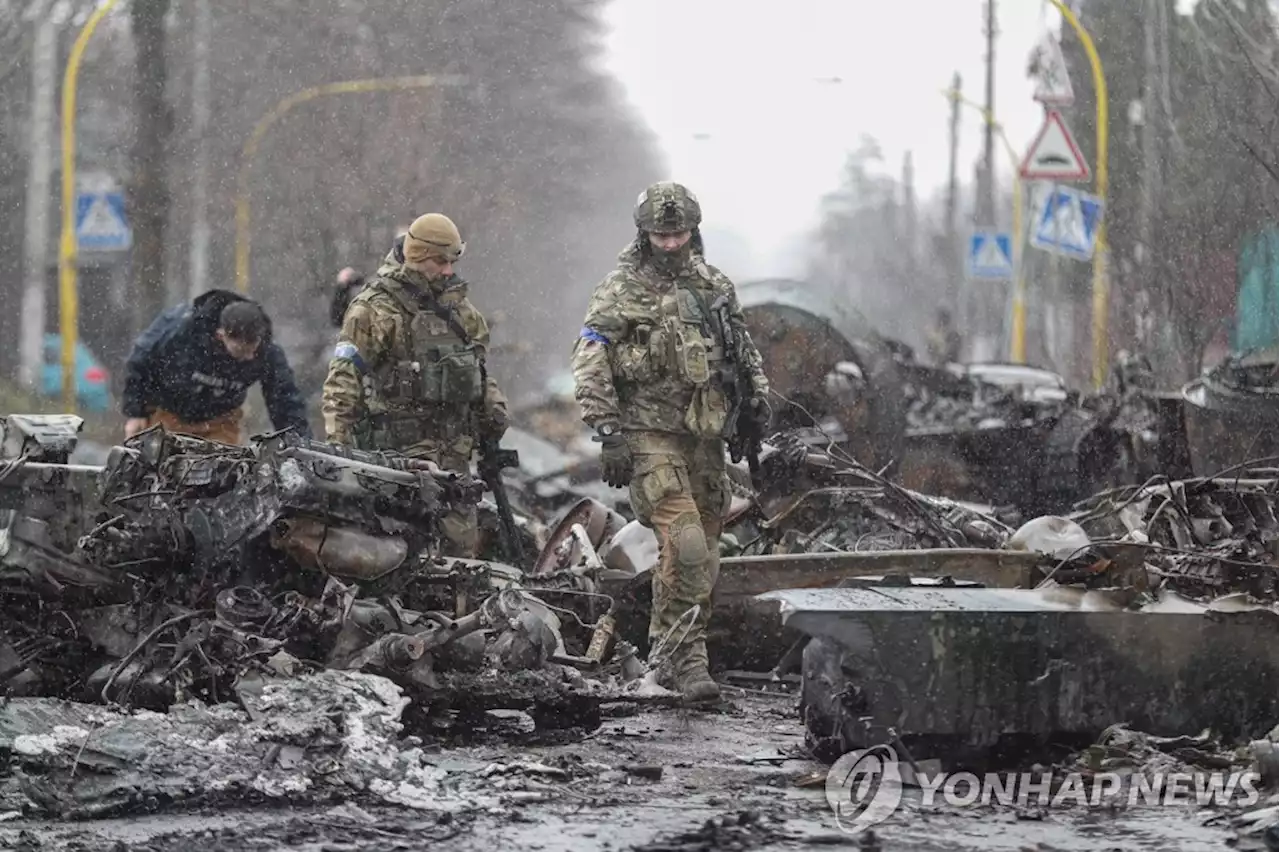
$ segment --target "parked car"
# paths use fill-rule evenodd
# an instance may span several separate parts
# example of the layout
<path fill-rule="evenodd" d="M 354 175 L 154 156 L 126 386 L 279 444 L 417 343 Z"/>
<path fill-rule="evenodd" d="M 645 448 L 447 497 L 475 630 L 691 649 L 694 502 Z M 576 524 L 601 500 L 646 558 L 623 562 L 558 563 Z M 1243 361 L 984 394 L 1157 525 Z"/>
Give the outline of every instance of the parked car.
<path fill-rule="evenodd" d="M 1024 365 L 992 362 L 967 364 L 961 368 L 963 372 L 984 382 L 997 385 L 1008 390 L 1017 390 L 1023 399 L 1034 402 L 1051 403 L 1068 401 L 1070 394 L 1064 379 L 1057 373 L 1048 370 Z"/>
<path fill-rule="evenodd" d="M 82 410 L 98 413 L 107 412 L 110 408 L 109 373 L 82 341 L 77 341 L 75 349 L 75 371 L 77 403 Z M 60 334 L 45 334 L 44 347 L 44 360 L 41 390 L 44 397 L 60 398 L 62 394 L 62 355 Z"/>

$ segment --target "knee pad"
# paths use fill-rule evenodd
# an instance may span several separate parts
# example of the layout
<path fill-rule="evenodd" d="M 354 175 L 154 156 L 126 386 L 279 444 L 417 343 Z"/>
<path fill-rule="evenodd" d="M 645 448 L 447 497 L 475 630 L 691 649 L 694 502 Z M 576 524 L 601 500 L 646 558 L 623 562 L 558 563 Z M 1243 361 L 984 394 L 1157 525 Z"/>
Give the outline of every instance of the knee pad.
<path fill-rule="evenodd" d="M 700 518 L 696 513 L 686 513 L 677 517 L 672 523 L 669 529 L 669 534 L 675 553 L 676 561 L 682 566 L 691 568 L 703 565 L 709 554 Z"/>

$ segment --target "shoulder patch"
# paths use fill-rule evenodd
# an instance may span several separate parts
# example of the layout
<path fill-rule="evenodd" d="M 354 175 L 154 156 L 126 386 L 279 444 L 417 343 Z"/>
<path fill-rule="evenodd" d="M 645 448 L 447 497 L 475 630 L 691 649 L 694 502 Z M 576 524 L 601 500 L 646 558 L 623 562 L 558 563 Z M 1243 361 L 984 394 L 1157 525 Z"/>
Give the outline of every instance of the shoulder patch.
<path fill-rule="evenodd" d="M 365 364 L 359 352 L 358 347 L 352 343 L 345 341 L 340 341 L 336 346 L 333 355 L 333 359 L 349 361 L 361 372 L 365 372 Z"/>

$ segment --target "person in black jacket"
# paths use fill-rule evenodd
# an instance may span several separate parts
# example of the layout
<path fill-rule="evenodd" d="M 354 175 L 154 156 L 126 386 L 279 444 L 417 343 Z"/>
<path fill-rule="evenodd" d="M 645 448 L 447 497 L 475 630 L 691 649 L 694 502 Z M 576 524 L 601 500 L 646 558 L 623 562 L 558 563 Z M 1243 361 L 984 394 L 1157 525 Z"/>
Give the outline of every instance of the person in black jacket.
<path fill-rule="evenodd" d="M 126 363 L 122 410 L 126 419 L 125 434 L 126 439 L 153 425 L 162 424 L 169 430 L 231 444 L 242 443 L 243 405 L 250 387 L 259 381 L 274 429 L 293 428 L 300 436 L 311 437 L 305 406 L 283 349 L 273 341 L 271 323 L 259 304 L 227 290 L 210 290 L 189 303 L 166 310 L 139 336 Z"/>

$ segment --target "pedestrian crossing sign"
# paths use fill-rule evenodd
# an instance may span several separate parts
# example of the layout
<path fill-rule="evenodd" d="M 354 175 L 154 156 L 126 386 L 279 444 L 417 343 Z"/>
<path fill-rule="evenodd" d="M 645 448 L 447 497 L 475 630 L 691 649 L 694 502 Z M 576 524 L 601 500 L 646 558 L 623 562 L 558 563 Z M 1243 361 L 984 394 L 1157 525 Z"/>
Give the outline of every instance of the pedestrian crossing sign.
<path fill-rule="evenodd" d="M 971 235 L 967 261 L 967 274 L 969 278 L 992 280 L 1011 280 L 1013 276 L 1012 240 L 1009 233 L 993 231 L 978 231 Z"/>
<path fill-rule="evenodd" d="M 123 193 L 110 191 L 96 191 L 79 193 L 76 200 L 75 233 L 78 249 L 86 251 L 126 251 L 132 246 L 132 233 L 126 218 Z"/>
<path fill-rule="evenodd" d="M 1066 186 L 1054 186 L 1050 191 L 1042 193 L 1035 208 L 1029 242 L 1037 248 L 1082 261 L 1089 261 L 1093 256 L 1098 228 L 1103 216 L 1103 203 L 1100 198 Z"/>

